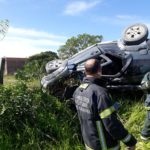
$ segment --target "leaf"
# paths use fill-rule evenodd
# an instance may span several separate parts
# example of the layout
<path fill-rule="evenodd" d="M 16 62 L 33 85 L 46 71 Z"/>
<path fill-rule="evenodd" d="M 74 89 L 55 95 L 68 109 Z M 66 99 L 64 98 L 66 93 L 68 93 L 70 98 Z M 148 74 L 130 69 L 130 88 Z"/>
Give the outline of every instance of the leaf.
<path fill-rule="evenodd" d="M 3 105 L 5 104 L 2 104 L 2 110 L 0 114 L 1 115 L 3 115 L 6 109 L 7 108 Z"/>

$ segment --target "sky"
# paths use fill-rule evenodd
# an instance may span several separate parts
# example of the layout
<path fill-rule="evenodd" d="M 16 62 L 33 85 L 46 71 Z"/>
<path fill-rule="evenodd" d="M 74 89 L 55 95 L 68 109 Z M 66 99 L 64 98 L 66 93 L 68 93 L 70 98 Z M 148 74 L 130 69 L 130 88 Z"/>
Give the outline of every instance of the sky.
<path fill-rule="evenodd" d="M 139 0 L 0 0 L 0 21 L 5 20 L 5 19 L 9 20 L 9 27 L 7 33 L 3 39 L 0 39 L 0 57 L 27 57 L 43 52 L 48 51 L 52 51 L 56 52 L 68 39 L 74 36 L 76 37 L 80 34 L 86 33 L 92 35 L 103 35 L 103 41 L 108 41 L 117 40 L 121 38 L 123 32 L 126 27 L 132 24 L 138 23 L 142 23 L 146 25 L 150 28 L 150 10 L 149 8 L 150 4 L 150 0 L 137 1 Z"/>

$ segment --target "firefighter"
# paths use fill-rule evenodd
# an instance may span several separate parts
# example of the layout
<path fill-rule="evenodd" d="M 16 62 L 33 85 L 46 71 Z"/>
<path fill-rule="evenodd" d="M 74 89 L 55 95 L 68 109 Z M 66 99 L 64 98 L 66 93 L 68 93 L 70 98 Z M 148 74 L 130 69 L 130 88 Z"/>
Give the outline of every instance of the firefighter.
<path fill-rule="evenodd" d="M 74 99 L 81 127 L 82 136 L 85 144 L 86 150 L 120 150 L 120 146 L 119 142 L 121 141 L 127 146 L 128 150 L 135 150 L 136 140 L 133 135 L 132 135 L 126 130 L 122 124 L 117 118 L 116 112 L 118 108 L 117 109 L 118 106 L 112 102 L 112 101 L 106 89 L 102 87 L 101 81 L 100 79 L 101 73 L 101 69 L 99 60 L 95 59 L 90 59 L 85 62 L 85 70 L 86 76 L 83 80 L 82 84 L 76 89 L 73 95 L 73 99 Z"/>
<path fill-rule="evenodd" d="M 150 139 L 150 72 L 149 72 L 146 74 L 145 75 L 141 83 L 142 87 L 145 91 L 146 93 L 145 108 L 147 112 L 146 111 L 145 123 L 144 121 L 144 126 L 141 132 L 141 139 L 147 141 L 149 141 Z"/>

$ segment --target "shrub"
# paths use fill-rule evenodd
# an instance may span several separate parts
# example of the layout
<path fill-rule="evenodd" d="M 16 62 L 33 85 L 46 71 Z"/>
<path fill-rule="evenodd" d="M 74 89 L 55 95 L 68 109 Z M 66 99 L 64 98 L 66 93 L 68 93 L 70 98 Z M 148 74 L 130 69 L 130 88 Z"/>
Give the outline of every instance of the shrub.
<path fill-rule="evenodd" d="M 65 142 L 69 143 L 69 147 L 75 147 L 80 145 L 79 134 L 79 125 L 77 120 L 76 113 L 69 108 L 69 102 L 61 102 L 57 99 L 47 94 L 42 92 L 40 88 L 31 88 L 33 89 L 28 88 L 24 82 L 19 82 L 17 85 L 9 86 L 8 87 L 0 86 L 0 138 L 3 143 L 3 147 L 7 147 L 11 149 L 30 149 L 31 146 L 34 149 L 51 149 L 60 145 L 65 145 Z"/>
<path fill-rule="evenodd" d="M 39 54 L 34 55 L 28 58 L 23 70 L 18 70 L 16 74 L 16 78 L 19 79 L 26 81 L 36 79 L 41 79 L 41 76 L 42 78 L 45 72 L 45 67 L 46 63 L 47 63 L 52 60 L 57 59 L 58 59 L 58 57 L 56 53 L 55 52 L 47 51 L 48 52 L 43 52 Z"/>

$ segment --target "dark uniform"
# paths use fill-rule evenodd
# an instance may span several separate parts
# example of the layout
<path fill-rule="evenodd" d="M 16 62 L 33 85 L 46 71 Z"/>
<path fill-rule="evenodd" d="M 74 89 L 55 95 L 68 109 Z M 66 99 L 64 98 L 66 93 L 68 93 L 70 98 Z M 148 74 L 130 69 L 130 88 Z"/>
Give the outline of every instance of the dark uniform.
<path fill-rule="evenodd" d="M 85 77 L 82 84 L 77 88 L 73 95 L 75 102 L 78 115 L 80 121 L 82 134 L 86 149 L 89 150 L 119 150 L 120 146 L 119 141 L 121 140 L 125 144 L 128 146 L 134 146 L 136 143 L 136 139 L 130 134 L 128 132 L 123 126 L 121 122 L 117 119 L 116 111 L 117 107 L 117 105 L 112 102 L 106 90 L 102 87 L 101 86 L 100 80 L 93 77 L 89 78 Z"/>
<path fill-rule="evenodd" d="M 149 138 L 150 140 L 150 72 L 148 72 L 144 77 L 141 83 L 142 85 L 142 87 L 145 91 L 146 89 L 146 97 L 145 104 L 145 108 L 147 112 L 144 124 L 144 126 L 141 133 L 142 137 L 140 137 L 144 139 L 142 140 L 148 140 L 145 138 Z"/>

